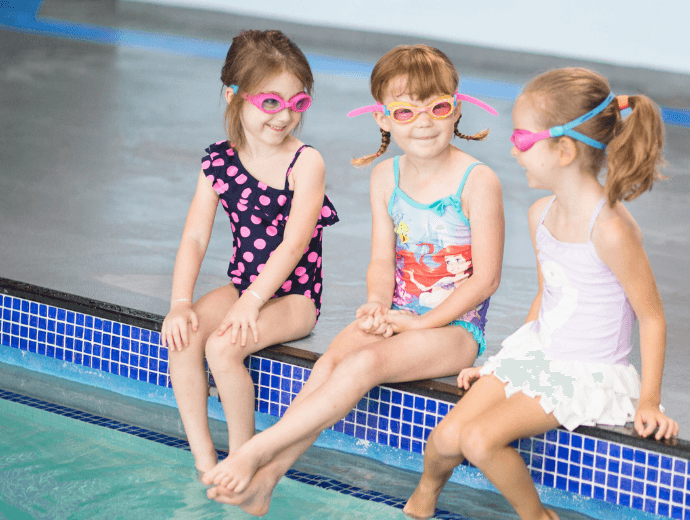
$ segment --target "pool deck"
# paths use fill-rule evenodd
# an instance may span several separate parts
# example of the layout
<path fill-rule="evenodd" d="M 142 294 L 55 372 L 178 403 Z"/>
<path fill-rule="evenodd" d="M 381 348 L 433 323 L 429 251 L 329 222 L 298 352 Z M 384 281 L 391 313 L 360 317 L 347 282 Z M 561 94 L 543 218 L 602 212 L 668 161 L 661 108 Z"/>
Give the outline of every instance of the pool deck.
<path fill-rule="evenodd" d="M 205 146 L 223 137 L 219 73 L 223 57 L 178 54 L 171 47 L 101 44 L 0 28 L 3 59 L 0 63 L 0 156 L 0 276 L 160 315 L 167 313 L 174 258 Z M 316 68 L 316 93 L 301 138 L 321 152 L 327 164 L 327 191 L 342 220 L 324 233 L 324 292 L 322 316 L 313 334 L 290 345 L 316 354 L 324 352 L 331 338 L 349 321 L 367 293 L 364 281 L 369 255 L 368 169 L 355 170 L 348 160 L 377 148 L 379 132 L 369 118 L 347 119 L 346 111 L 371 102 L 366 76 L 361 73 L 395 44 L 420 42 L 409 38 L 310 27 L 225 14 L 106 1 L 46 0 L 41 7 L 40 18 L 215 42 L 228 42 L 239 30 L 277 28 L 289 34 L 310 55 L 346 59 L 331 70 L 327 61 Z M 664 303 L 668 324 L 668 347 L 662 400 L 669 414 L 681 423 L 681 438 L 690 438 L 689 380 L 690 356 L 686 351 L 689 318 L 690 178 L 689 128 L 667 124 L 667 180 L 628 206 L 640 225 Z M 544 193 L 528 189 L 522 171 L 509 154 L 511 98 L 486 98 L 502 115 L 495 119 L 478 110 L 466 110 L 462 127 L 473 132 L 490 126 L 492 132 L 488 141 L 461 146 L 496 170 L 503 184 L 506 216 L 506 246 L 502 282 L 489 311 L 487 356 L 497 352 L 503 339 L 522 323 L 536 291 L 534 260 L 525 218 L 528 206 Z M 610 79 L 615 93 L 646 93 L 666 108 L 690 110 L 690 76 L 434 42 L 445 51 L 465 78 L 479 78 L 488 85 L 520 86 L 537 73 L 552 67 L 579 64 L 597 69 Z M 231 250 L 228 219 L 220 211 L 194 296 L 228 282 L 225 273 Z M 639 351 L 631 359 L 639 369 Z"/>

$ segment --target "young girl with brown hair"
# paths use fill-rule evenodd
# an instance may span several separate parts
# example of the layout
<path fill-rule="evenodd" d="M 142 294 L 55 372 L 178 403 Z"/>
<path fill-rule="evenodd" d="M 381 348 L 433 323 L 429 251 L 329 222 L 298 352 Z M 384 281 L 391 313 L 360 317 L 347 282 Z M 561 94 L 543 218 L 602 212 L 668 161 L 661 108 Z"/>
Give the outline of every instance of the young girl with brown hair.
<path fill-rule="evenodd" d="M 662 162 L 663 126 L 657 107 L 646 96 L 614 96 L 605 77 L 581 67 L 549 71 L 531 81 L 517 100 L 513 112 L 512 154 L 525 170 L 529 187 L 553 192 L 531 205 L 528 216 L 538 269 L 538 292 L 527 316 L 527 323 L 503 342 L 503 349 L 483 366 L 462 370 L 457 384 L 469 390 L 429 435 L 421 481 L 403 511 L 416 519 L 433 517 L 438 496 L 455 467 L 465 459 L 479 468 L 512 505 L 522 519 L 542 520 L 558 518 L 554 511 L 544 509 L 523 459 L 509 444 L 517 439 L 540 434 L 561 425 L 570 430 L 580 425 L 620 425 L 633 420 L 636 432 L 645 438 L 656 430 L 656 440 L 678 435 L 678 425 L 659 409 L 666 336 L 666 326 L 662 304 L 642 242 L 639 226 L 620 201 L 633 199 L 650 188 L 659 175 L 658 168 Z M 642 358 L 642 383 L 627 358 L 631 348 L 631 334 L 636 316 L 639 321 Z M 603 166 L 609 167 L 604 187 L 597 178 Z M 625 120 L 620 112 L 628 106 L 632 111 Z"/>
<path fill-rule="evenodd" d="M 315 441 L 321 431 L 346 416 L 368 391 L 378 384 L 446 376 L 472 364 L 484 347 L 484 327 L 488 300 L 499 285 L 503 249 L 504 221 L 500 183 L 493 171 L 451 144 L 461 113 L 460 100 L 466 100 L 492 110 L 481 102 L 457 92 L 459 77 L 450 60 L 437 49 L 423 45 L 397 47 L 378 60 L 371 77 L 371 90 L 377 104 L 354 111 L 352 115 L 371 111 L 382 132 L 384 144 L 378 152 L 354 163 L 364 164 L 384 153 L 391 136 L 406 154 L 382 162 L 374 167 L 371 177 L 372 237 L 371 259 L 367 274 L 367 302 L 357 309 L 355 321 L 339 333 L 316 364 L 305 386 L 277 424 L 259 434 L 202 478 L 203 483 L 216 485 L 207 492 L 211 498 L 241 506 L 246 511 L 259 516 L 267 512 L 273 488 L 294 461 Z M 413 251 L 420 271 L 432 272 L 437 281 L 449 274 L 432 255 L 452 244 L 470 245 L 472 253 L 467 255 L 472 274 L 445 299 L 432 308 L 423 305 L 401 286 L 405 265 L 403 252 Z"/>
<path fill-rule="evenodd" d="M 199 474 L 213 468 L 218 460 L 208 428 L 206 359 L 215 380 L 227 419 L 231 454 L 254 434 L 254 384 L 243 362 L 245 357 L 270 345 L 303 337 L 310 333 L 318 319 L 322 291 L 321 250 L 322 228 L 338 222 L 333 206 L 324 194 L 325 168 L 321 155 L 292 135 L 310 104 L 313 79 L 307 59 L 294 43 L 278 31 L 246 31 L 233 39 L 220 77 L 225 87 L 227 139 L 208 146 L 203 157 L 197 187 L 186 221 L 174 268 L 171 308 L 164 321 L 161 334 L 163 346 L 168 346 L 171 382 Z M 210 237 L 219 201 L 229 218 L 233 234 L 233 253 L 228 270 L 231 283 L 214 290 L 193 303 L 193 290 Z"/>

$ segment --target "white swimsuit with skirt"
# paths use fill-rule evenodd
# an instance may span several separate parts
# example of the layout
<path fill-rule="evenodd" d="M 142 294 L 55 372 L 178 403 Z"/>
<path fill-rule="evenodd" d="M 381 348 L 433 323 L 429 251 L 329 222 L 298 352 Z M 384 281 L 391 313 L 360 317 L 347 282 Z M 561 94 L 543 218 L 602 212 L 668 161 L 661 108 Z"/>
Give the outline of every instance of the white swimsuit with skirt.
<path fill-rule="evenodd" d="M 502 343 L 503 348 L 484 365 L 480 375 L 493 374 L 506 384 L 505 391 L 508 397 L 519 391 L 531 397 L 540 396 L 540 404 L 546 413 L 551 413 L 565 428 L 572 430 L 581 425 L 622 425 L 634 419 L 635 405 L 632 400 L 639 398 L 640 383 L 637 371 L 626 361 L 631 348 L 631 335 L 636 317 L 622 287 L 612 272 L 597 255 L 590 236 L 595 221 L 605 201 L 603 198 L 591 216 L 587 243 L 564 243 L 554 238 L 543 223 L 555 196 L 542 213 L 536 234 L 538 257 L 543 277 L 543 289 L 540 313 L 537 320 L 525 324 Z"/>

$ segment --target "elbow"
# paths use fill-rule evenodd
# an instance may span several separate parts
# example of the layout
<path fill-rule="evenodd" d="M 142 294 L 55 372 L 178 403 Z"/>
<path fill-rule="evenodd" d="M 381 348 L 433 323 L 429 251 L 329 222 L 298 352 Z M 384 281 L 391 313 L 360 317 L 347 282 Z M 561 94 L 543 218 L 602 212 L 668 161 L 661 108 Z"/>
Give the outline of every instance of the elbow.
<path fill-rule="evenodd" d="M 485 299 L 493 295 L 499 287 L 501 279 L 501 275 L 500 271 L 491 276 L 487 277 L 483 285 L 485 289 Z"/>

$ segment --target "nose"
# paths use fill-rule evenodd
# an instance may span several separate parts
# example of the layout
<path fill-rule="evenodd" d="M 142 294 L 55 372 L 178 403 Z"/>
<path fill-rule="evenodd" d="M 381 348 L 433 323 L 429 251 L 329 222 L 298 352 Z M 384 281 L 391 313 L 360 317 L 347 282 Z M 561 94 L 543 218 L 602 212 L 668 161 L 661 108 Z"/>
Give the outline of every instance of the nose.
<path fill-rule="evenodd" d="M 511 149 L 511 155 L 515 158 L 516 158 L 519 152 L 519 151 L 515 145 L 513 145 Z"/>

